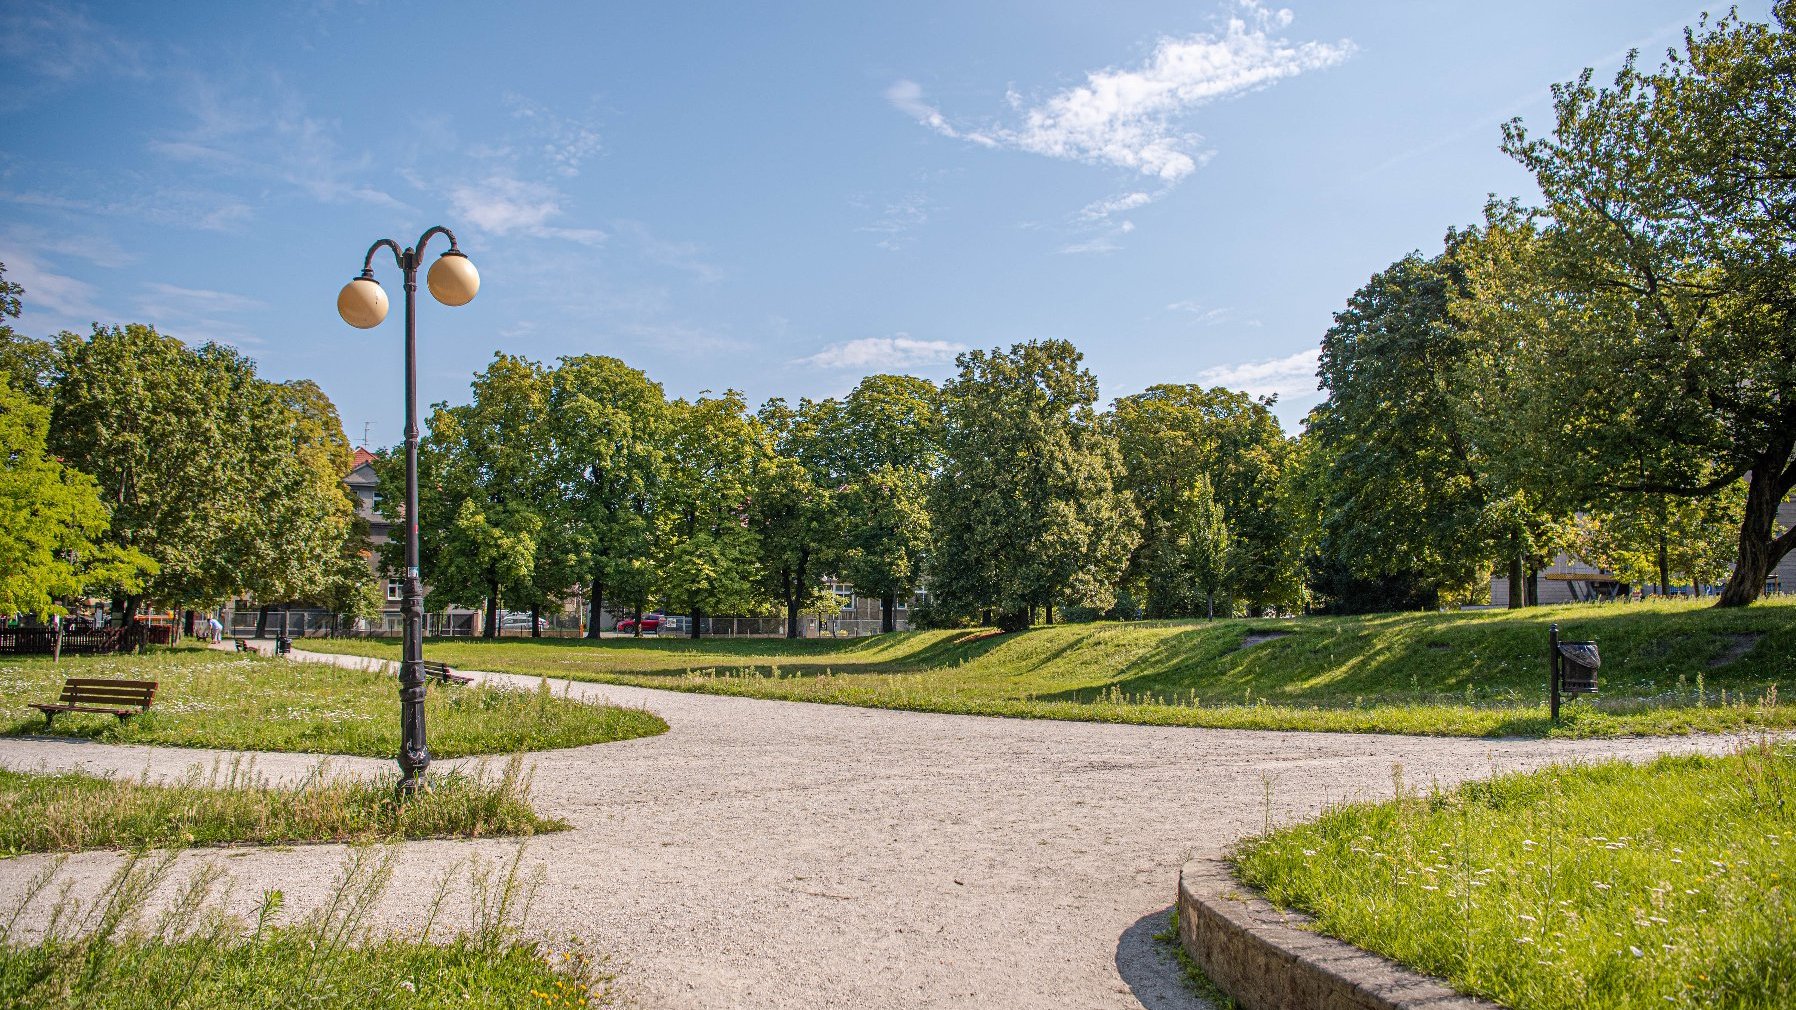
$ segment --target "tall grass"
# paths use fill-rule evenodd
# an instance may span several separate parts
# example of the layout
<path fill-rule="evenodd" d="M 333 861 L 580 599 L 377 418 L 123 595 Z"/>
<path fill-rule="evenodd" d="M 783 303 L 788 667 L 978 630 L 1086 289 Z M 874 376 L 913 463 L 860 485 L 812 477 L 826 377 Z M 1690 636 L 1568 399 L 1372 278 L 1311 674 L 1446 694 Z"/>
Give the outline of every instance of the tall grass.
<path fill-rule="evenodd" d="M 253 762 L 237 760 L 191 771 L 185 779 L 169 784 L 77 774 L 31 774 L 0 770 L 0 855 L 92 849 L 361 841 L 439 837 L 525 836 L 566 829 L 565 822 L 541 817 L 530 806 L 531 773 L 517 754 L 494 770 L 485 766 L 433 776 L 430 790 L 401 801 L 394 794 L 396 775 L 370 779 L 335 774 L 323 762 L 306 780 L 294 786 L 275 786 L 256 773 Z"/>
<path fill-rule="evenodd" d="M 170 884 L 175 856 L 129 856 L 96 897 L 83 902 L 58 886 L 63 864 L 56 860 L 30 879 L 23 896 L 0 916 L 0 1006 L 52 1010 L 361 1010 L 372 1007 L 406 1010 L 514 1010 L 525 1007 L 572 1007 L 610 1003 L 612 976 L 576 939 L 555 947 L 525 932 L 539 877 L 523 871 L 521 844 L 509 861 L 498 864 L 472 860 L 442 875 L 417 927 L 405 932 L 373 927 L 371 915 L 391 880 L 394 850 L 358 847 L 348 851 L 324 904 L 298 917 L 289 915 L 283 891 L 264 891 L 247 921 L 225 912 L 228 883 L 216 865 L 205 866 L 177 885 L 171 901 L 152 900 Z M 469 918 L 460 930 L 444 920 L 445 898 L 459 884 L 470 891 Z"/>
<path fill-rule="evenodd" d="M 1418 795 L 1399 786 L 1392 801 L 1336 808 L 1316 821 L 1248 842 L 1236 855 L 1237 873 L 1278 905 L 1311 913 L 1320 930 L 1446 979 L 1463 991 L 1489 996 L 1516 1010 L 1575 1008 L 1716 1007 L 1769 1010 L 1796 1004 L 1796 750 L 1764 738 L 1743 742 L 1732 756 L 1665 758 L 1645 767 L 1619 763 L 1563 767 Z"/>

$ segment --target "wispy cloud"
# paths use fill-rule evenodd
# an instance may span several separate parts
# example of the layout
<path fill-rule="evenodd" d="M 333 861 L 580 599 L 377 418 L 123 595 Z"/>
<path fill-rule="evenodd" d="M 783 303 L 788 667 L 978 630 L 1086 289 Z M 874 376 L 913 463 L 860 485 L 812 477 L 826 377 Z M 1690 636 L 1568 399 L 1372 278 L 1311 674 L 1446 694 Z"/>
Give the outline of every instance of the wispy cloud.
<path fill-rule="evenodd" d="M 955 356 L 967 350 L 967 345 L 941 340 L 918 340 L 902 333 L 892 337 L 870 337 L 829 345 L 817 353 L 794 362 L 824 368 L 850 369 L 881 368 L 912 368 L 951 362 Z"/>
<path fill-rule="evenodd" d="M 1054 158 L 1122 168 L 1173 185 L 1197 170 L 1212 154 L 1202 148 L 1202 137 L 1185 126 L 1189 112 L 1210 102 L 1267 87 L 1283 79 L 1340 64 L 1356 50 L 1351 40 L 1291 42 L 1280 34 L 1294 19 L 1289 9 L 1268 9 L 1250 0 L 1240 3 L 1218 32 L 1160 39 L 1150 56 L 1137 67 L 1088 71 L 1084 85 L 1068 88 L 1023 109 L 1021 123 L 980 129 L 958 127 L 925 99 L 920 85 L 902 79 L 886 90 L 890 104 L 938 134 L 991 147 L 1006 147 Z M 1015 94 L 1010 102 L 1021 109 L 1027 103 Z"/>
<path fill-rule="evenodd" d="M 603 151 L 601 137 L 595 126 L 584 120 L 567 117 L 547 107 L 515 94 L 506 96 L 514 118 L 527 125 L 527 143 L 551 170 L 565 177 L 577 176 L 583 163 Z"/>
<path fill-rule="evenodd" d="M 562 195 L 558 189 L 539 182 L 521 180 L 508 175 L 492 175 L 482 180 L 454 185 L 450 189 L 449 196 L 456 213 L 476 227 L 500 236 L 518 235 L 562 239 L 586 245 L 599 245 L 605 240 L 605 233 L 595 228 L 571 228 L 552 223 L 562 215 Z"/>
<path fill-rule="evenodd" d="M 27 107 L 49 93 L 101 74 L 141 78 L 146 75 L 145 47 L 87 16 L 85 12 L 62 5 L 22 0 L 0 6 L 0 60 L 12 73 L 13 80 L 0 96 L 0 108 L 15 109 Z"/>
<path fill-rule="evenodd" d="M 1222 386 L 1257 396 L 1275 396 L 1287 401 L 1314 397 L 1318 392 L 1317 372 L 1320 348 L 1311 348 L 1285 357 L 1216 367 L 1199 373 L 1199 381 L 1212 385 Z"/>
<path fill-rule="evenodd" d="M 89 283 L 57 272 L 32 252 L 18 246 L 0 244 L 0 262 L 6 265 L 6 280 L 20 285 L 24 288 L 23 303 L 27 315 L 48 315 L 59 326 L 77 325 L 102 319 L 106 314 L 97 304 L 97 289 Z"/>
<path fill-rule="evenodd" d="M 1166 306 L 1167 310 L 1190 314 L 1197 325 L 1212 326 L 1231 324 L 1257 328 L 1262 325 L 1259 319 L 1243 318 L 1239 310 L 1232 308 L 1207 306 L 1196 301 L 1186 300 L 1172 303 Z"/>
<path fill-rule="evenodd" d="M 889 251 L 897 251 L 911 244 L 913 231 L 928 222 L 930 215 L 930 200 L 925 193 L 912 192 L 895 201 L 884 203 L 879 209 L 879 216 L 873 222 L 857 227 L 857 231 L 882 236 L 874 245 Z M 871 210 L 866 203 L 856 201 L 855 206 Z"/>
<path fill-rule="evenodd" d="M 237 293 L 181 286 L 160 282 L 144 283 L 135 304 L 136 316 L 192 344 L 209 340 L 236 345 L 256 345 L 265 342 L 238 316 L 267 309 L 266 303 Z"/>
<path fill-rule="evenodd" d="M 152 282 L 144 285 L 147 296 L 138 303 L 148 313 L 233 313 L 257 310 L 267 307 L 262 301 L 235 293 L 203 289 L 188 288 L 160 282 Z"/>
<path fill-rule="evenodd" d="M 699 243 L 664 239 L 654 234 L 646 224 L 631 220 L 614 221 L 614 230 L 634 243 L 635 250 L 644 260 L 687 273 L 703 281 L 715 281 L 723 277 L 723 271 L 706 258 L 707 248 Z"/>
<path fill-rule="evenodd" d="M 1135 226 L 1132 221 L 1125 220 L 1093 237 L 1062 246 L 1058 252 L 1069 255 L 1086 254 L 1105 254 L 1116 251 L 1122 247 L 1117 240 L 1135 230 Z"/>
<path fill-rule="evenodd" d="M 99 234 L 80 234 L 22 225 L 14 225 L 6 230 L 6 237 L 10 244 L 40 252 L 46 252 L 83 259 L 97 266 L 112 268 L 127 265 L 136 258 L 110 237 Z"/>
<path fill-rule="evenodd" d="M 1157 194 L 1135 191 L 1093 202 L 1080 210 L 1077 216 L 1080 220 L 1093 221 L 1106 219 L 1114 214 L 1130 211 L 1146 205 L 1157 199 Z"/>

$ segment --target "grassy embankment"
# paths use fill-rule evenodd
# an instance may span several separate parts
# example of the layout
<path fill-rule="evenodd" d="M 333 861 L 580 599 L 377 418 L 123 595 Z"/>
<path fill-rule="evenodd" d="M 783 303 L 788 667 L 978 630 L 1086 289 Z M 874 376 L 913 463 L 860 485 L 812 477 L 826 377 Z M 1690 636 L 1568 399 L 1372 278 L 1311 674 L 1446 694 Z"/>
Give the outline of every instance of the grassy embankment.
<path fill-rule="evenodd" d="M 566 823 L 541 817 L 529 805 L 530 779 L 520 756 L 514 756 L 494 775 L 487 770 L 433 775 L 429 790 L 402 802 L 395 795 L 396 774 L 372 780 L 333 775 L 326 767 L 296 786 L 275 786 L 255 774 L 253 766 L 240 763 L 170 783 L 108 778 L 76 773 L 34 774 L 0 770 L 0 858 L 30 852 L 63 852 L 89 849 L 375 841 L 449 837 L 527 836 L 566 829 Z"/>
<path fill-rule="evenodd" d="M 460 667 L 700 692 L 939 712 L 1167 725 L 1485 736 L 1661 734 L 1796 726 L 1796 705 L 1776 703 L 1775 685 L 1796 665 L 1796 600 L 1779 599 L 1732 611 L 1679 602 L 1558 606 L 1525 610 L 1248 620 L 1105 623 L 1043 627 L 1005 636 L 983 630 L 918 632 L 849 640 L 646 640 L 429 641 L 426 654 Z M 1570 702 L 1558 727 L 1550 723 L 1545 706 L 1547 627 L 1555 621 L 1567 639 L 1596 639 L 1602 651 L 1601 696 Z M 305 643 L 307 648 L 392 658 L 398 654 L 394 642 L 337 640 Z"/>
<path fill-rule="evenodd" d="M 281 891 L 264 891 L 249 922 L 227 914 L 217 866 L 203 868 L 181 885 L 169 879 L 173 859 L 130 857 L 95 899 L 82 904 L 57 888 L 58 864 L 29 880 L 23 899 L 12 909 L 0 909 L 0 1006 L 61 1010 L 276 1010 L 298 1006 L 316 1010 L 450 1010 L 507 1010 L 609 1005 L 613 978 L 574 938 L 552 946 L 525 932 L 536 881 L 520 873 L 519 858 L 499 866 L 477 863 L 445 872 L 417 930 L 394 932 L 372 929 L 367 921 L 391 877 L 391 851 L 352 848 L 331 892 L 317 909 L 298 917 L 289 915 Z M 468 893 L 472 919 L 451 938 L 439 912 L 452 889 Z M 176 888 L 177 899 L 152 915 L 153 895 L 164 886 Z M 48 935 L 27 938 L 20 927 L 26 921 L 48 921 Z"/>
<path fill-rule="evenodd" d="M 46 721 L 29 703 L 55 701 L 65 676 L 155 680 L 160 686 L 152 709 L 123 722 L 109 715 L 59 714 L 52 734 L 86 737 L 104 742 L 389 757 L 400 747 L 396 679 L 390 674 L 235 655 L 209 650 L 181 648 L 154 651 L 146 656 L 69 657 L 56 664 L 46 659 L 0 662 L 0 735 L 43 734 Z M 665 732 L 665 722 L 642 710 L 588 704 L 555 695 L 545 687 L 535 692 L 431 684 L 426 702 L 430 749 L 435 758 L 514 753 L 616 741 Z"/>
<path fill-rule="evenodd" d="M 1396 788 L 1397 800 L 1335 809 L 1316 821 L 1249 842 L 1236 855 L 1237 873 L 1276 904 L 1314 914 L 1318 929 L 1445 979 L 1463 991 L 1488 996 L 1515 1010 L 1575 1008 L 1718 1007 L 1760 1010 L 1796 1006 L 1796 784 L 1796 753 L 1763 739 L 1726 758 L 1668 757 L 1646 766 L 1613 763 L 1508 776 L 1426 796 Z"/>

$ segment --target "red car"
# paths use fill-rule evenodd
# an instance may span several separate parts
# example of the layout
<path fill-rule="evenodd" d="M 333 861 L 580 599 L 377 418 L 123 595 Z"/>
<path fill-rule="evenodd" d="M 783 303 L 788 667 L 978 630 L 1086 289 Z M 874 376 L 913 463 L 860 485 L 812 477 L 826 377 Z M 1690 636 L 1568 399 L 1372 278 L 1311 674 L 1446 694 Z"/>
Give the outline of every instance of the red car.
<path fill-rule="evenodd" d="M 643 615 L 641 622 L 642 631 L 646 633 L 657 633 L 665 616 L 659 613 L 651 613 Z M 633 617 L 623 619 L 617 623 L 615 630 L 620 634 L 634 634 L 638 621 Z"/>

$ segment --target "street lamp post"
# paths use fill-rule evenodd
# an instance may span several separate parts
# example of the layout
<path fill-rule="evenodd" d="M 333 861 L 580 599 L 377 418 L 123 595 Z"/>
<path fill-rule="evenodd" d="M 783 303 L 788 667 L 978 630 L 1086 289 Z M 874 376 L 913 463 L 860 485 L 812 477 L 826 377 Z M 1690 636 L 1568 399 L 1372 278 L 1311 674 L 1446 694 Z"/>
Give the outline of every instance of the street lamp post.
<path fill-rule="evenodd" d="M 459 249 L 452 231 L 437 225 L 424 232 L 414 247 L 404 248 L 391 239 L 381 239 L 368 249 L 361 274 L 345 285 L 338 297 L 338 313 L 352 326 L 365 329 L 379 325 L 387 315 L 388 297 L 373 277 L 372 260 L 382 246 L 392 251 L 403 273 L 405 296 L 405 477 L 406 483 L 403 612 L 404 624 L 400 686 L 402 742 L 398 761 L 402 774 L 398 789 L 403 796 L 423 789 L 430 756 L 427 744 L 424 709 L 425 683 L 422 664 L 423 596 L 419 562 L 417 462 L 419 432 L 416 397 L 416 339 L 415 330 L 416 274 L 426 244 L 438 233 L 447 237 L 451 247 L 430 267 L 426 283 L 433 297 L 446 305 L 457 306 L 470 302 L 479 289 L 479 274 Z"/>

